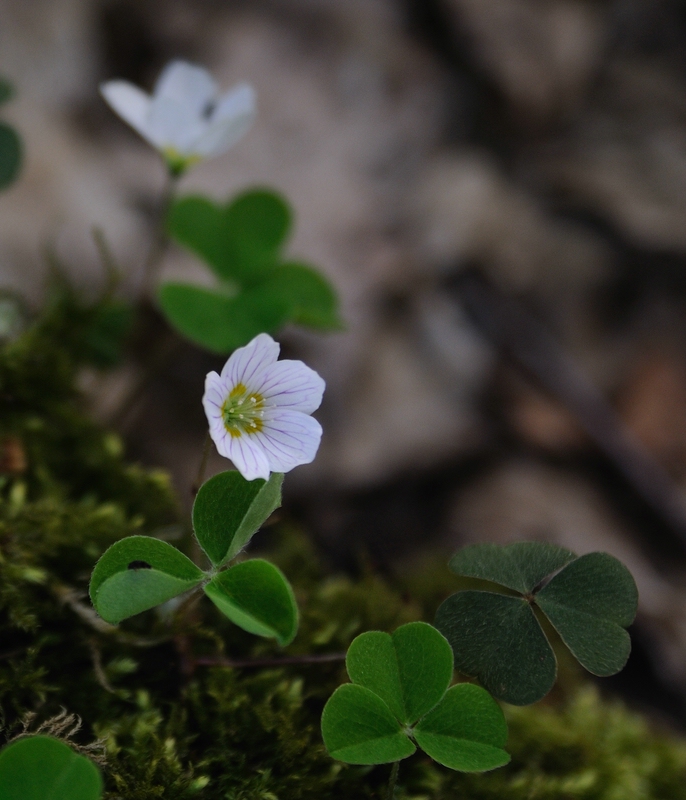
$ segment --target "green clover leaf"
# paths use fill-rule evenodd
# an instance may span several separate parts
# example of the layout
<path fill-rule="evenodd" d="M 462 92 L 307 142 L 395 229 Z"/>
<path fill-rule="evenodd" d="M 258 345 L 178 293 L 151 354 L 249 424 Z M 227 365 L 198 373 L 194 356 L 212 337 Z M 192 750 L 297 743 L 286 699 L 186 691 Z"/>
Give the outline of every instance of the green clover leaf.
<path fill-rule="evenodd" d="M 361 634 L 351 644 L 346 657 L 346 667 L 351 680 L 355 683 L 370 689 L 384 701 L 402 724 L 413 724 L 438 703 L 445 693 L 451 681 L 453 672 L 453 656 L 447 641 L 430 626 L 425 623 L 412 623 L 400 627 L 392 635 L 382 632 L 372 631 Z"/>
<path fill-rule="evenodd" d="M 193 523 L 197 540 L 214 566 L 205 573 L 178 550 L 165 542 L 148 536 L 127 537 L 111 546 L 98 561 L 91 577 L 90 594 L 95 609 L 105 621 L 115 624 L 202 585 L 205 593 L 220 611 L 239 627 L 254 634 L 275 639 L 283 646 L 293 641 L 298 628 L 298 610 L 292 588 L 280 570 L 268 562 L 258 559 L 242 562 L 220 572 L 216 571 L 237 556 L 268 517 L 280 505 L 283 474 L 273 473 L 267 481 L 260 479 L 248 481 L 237 470 L 216 474 L 201 486 L 193 507 Z"/>
<path fill-rule="evenodd" d="M 500 708 L 483 688 L 465 684 L 448 689 L 453 671 L 453 659 L 449 642 L 434 628 L 422 621 L 400 626 L 392 635 L 374 631 L 362 634 L 353 641 L 347 654 L 346 665 L 352 683 L 339 687 L 328 701 L 322 715 L 322 734 L 327 751 L 336 759 L 355 764 L 382 764 L 400 760 L 416 752 L 415 742 L 429 755 L 443 765 L 462 771 L 485 771 L 508 763 L 509 755 L 503 750 L 507 737 L 507 726 Z"/>
<path fill-rule="evenodd" d="M 292 228 L 292 212 L 286 200 L 281 196 L 268 190 L 258 189 L 245 192 L 222 207 L 203 197 L 195 196 L 183 198 L 174 204 L 168 218 L 168 229 L 176 240 L 204 259 L 220 279 L 236 282 L 241 285 L 249 285 L 276 265 L 280 252 Z"/>
<path fill-rule="evenodd" d="M 78 754 L 63 742 L 45 735 L 38 735 L 16 740 L 0 751 L 0 799 L 5 800 L 56 800 L 61 797 L 70 800 L 100 800 L 104 785 L 99 771 L 94 763 L 87 758 Z"/>
<path fill-rule="evenodd" d="M 289 644 L 296 635 L 298 626 L 298 610 L 292 588 L 283 574 L 275 565 L 261 559 L 253 559 L 235 565 L 215 576 L 204 588 L 206 594 L 223 614 L 240 627 L 249 632 L 263 637 L 274 638 L 283 646 Z"/>
<path fill-rule="evenodd" d="M 504 588 L 507 592 L 468 590 L 451 595 L 438 609 L 435 624 L 452 645 L 457 670 L 476 678 L 497 698 L 516 705 L 526 705 L 537 701 L 550 691 L 555 681 L 557 668 L 554 652 L 541 625 L 539 615 L 545 616 L 580 663 L 593 674 L 606 677 L 623 669 L 630 652 L 630 637 L 625 629 L 635 618 L 638 597 L 635 583 L 629 571 L 616 559 L 606 553 L 593 553 L 579 557 L 567 550 L 550 544 L 531 542 L 506 545 L 483 544 L 468 546 L 456 554 L 450 562 L 451 569 L 459 576 L 487 581 Z"/>
<path fill-rule="evenodd" d="M 381 698 L 369 689 L 355 684 L 345 684 L 337 689 L 327 703 L 322 715 L 322 732 L 325 745 L 330 755 L 335 759 L 354 764 L 378 764 L 394 762 L 408 757 L 416 751 L 416 747 L 405 733 L 401 724 Z"/>
<path fill-rule="evenodd" d="M 174 239 L 203 259 L 219 280 L 215 289 L 180 283 L 167 283 L 160 288 L 158 297 L 161 308 L 170 323 L 184 336 L 199 345 L 219 354 L 227 353 L 245 344 L 261 332 L 275 332 L 288 322 L 316 328 L 331 329 L 341 328 L 336 293 L 328 280 L 310 266 L 300 263 L 283 261 L 282 251 L 292 228 L 292 211 L 282 196 L 264 189 L 246 191 L 222 207 L 203 197 L 188 197 L 178 200 L 171 209 L 168 218 L 168 229 Z"/>
<path fill-rule="evenodd" d="M 199 585 L 204 577 L 204 573 L 176 548 L 161 540 L 145 536 L 132 536 L 115 543 L 103 555 L 97 563 L 91 576 L 90 594 L 93 605 L 98 613 L 105 621 L 114 624 L 149 609 Z"/>
<path fill-rule="evenodd" d="M 268 284 L 260 284 L 249 288 L 236 295 L 226 294 L 222 289 L 216 290 L 179 283 L 167 283 L 160 288 L 158 296 L 162 309 L 170 323 L 185 337 L 208 350 L 220 354 L 228 353 L 245 344 L 261 332 L 274 332 L 284 325 L 292 315 L 292 302 L 287 296 L 276 291 Z"/>
<path fill-rule="evenodd" d="M 258 529 L 281 503 L 281 488 L 284 477 L 282 473 L 272 473 L 268 481 L 260 479 L 248 481 L 236 470 L 218 473 L 203 484 L 196 497 L 192 514 L 195 533 L 200 545 L 215 566 L 220 566 L 232 559 L 245 547 Z"/>

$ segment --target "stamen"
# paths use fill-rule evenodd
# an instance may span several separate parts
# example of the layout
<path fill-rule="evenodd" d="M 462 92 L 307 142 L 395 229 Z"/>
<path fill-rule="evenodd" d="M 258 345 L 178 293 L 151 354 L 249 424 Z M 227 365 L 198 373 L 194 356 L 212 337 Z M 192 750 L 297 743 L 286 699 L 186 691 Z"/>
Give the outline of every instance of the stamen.
<path fill-rule="evenodd" d="M 238 437 L 245 433 L 255 434 L 262 429 L 262 423 L 260 419 L 263 415 L 262 408 L 264 404 L 263 398 L 257 393 L 249 393 L 245 385 L 238 383 L 229 393 L 222 408 L 222 415 L 225 429 L 233 437 Z"/>

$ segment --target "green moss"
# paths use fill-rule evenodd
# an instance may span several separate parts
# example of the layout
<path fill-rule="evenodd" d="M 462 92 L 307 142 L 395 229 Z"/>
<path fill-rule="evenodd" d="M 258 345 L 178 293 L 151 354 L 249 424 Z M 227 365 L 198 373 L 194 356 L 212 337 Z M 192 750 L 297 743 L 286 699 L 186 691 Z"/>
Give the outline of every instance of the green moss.
<path fill-rule="evenodd" d="M 511 732 L 508 747 L 513 761 L 505 768 L 479 776 L 452 774 L 438 771 L 428 764 L 419 765 L 406 782 L 407 797 L 446 798 L 457 800 L 635 800 L 686 798 L 686 743 L 652 730 L 644 718 L 627 710 L 621 703 L 602 700 L 596 688 L 587 686 L 574 694 L 568 701 L 557 706 L 539 704 L 531 707 L 506 709 Z"/>
<path fill-rule="evenodd" d="M 36 712 L 34 726 L 59 714 L 62 707 L 81 716 L 84 724 L 74 741 L 82 746 L 102 737 L 106 750 L 107 800 L 186 800 L 310 800 L 379 797 L 390 768 L 358 768 L 332 762 L 322 747 L 318 720 L 326 699 L 345 676 L 343 661 L 237 668 L 220 665 L 222 659 L 274 659 L 284 655 L 273 643 L 241 632 L 205 600 L 147 612 L 114 629 L 102 624 L 89 607 L 86 590 L 93 563 L 110 543 L 132 533 L 151 533 L 173 523 L 184 530 L 167 478 L 126 463 L 118 440 L 89 421 L 80 409 L 75 376 L 90 357 L 79 336 L 89 325 L 71 327 L 65 299 L 0 353 L 0 436 L 16 452 L 5 460 L 0 485 L 0 720 L 7 737 L 17 730 L 29 712 Z M 512 765 L 484 776 L 464 776 L 436 766 L 419 754 L 402 763 L 399 797 L 415 800 L 465 799 L 476 800 L 686 800 L 686 746 L 682 740 L 654 731 L 645 720 L 585 686 L 550 704 L 510 710 Z M 301 611 L 301 630 L 286 655 L 343 653 L 356 634 L 369 629 L 391 630 L 412 619 L 430 618 L 437 603 L 454 588 L 454 579 L 440 561 L 391 582 L 369 572 L 356 579 L 328 574 L 301 533 L 281 525 L 274 534 L 259 534 L 257 543 L 269 540 L 269 555 L 293 581 Z M 187 537 L 174 542 L 190 550 Z"/>

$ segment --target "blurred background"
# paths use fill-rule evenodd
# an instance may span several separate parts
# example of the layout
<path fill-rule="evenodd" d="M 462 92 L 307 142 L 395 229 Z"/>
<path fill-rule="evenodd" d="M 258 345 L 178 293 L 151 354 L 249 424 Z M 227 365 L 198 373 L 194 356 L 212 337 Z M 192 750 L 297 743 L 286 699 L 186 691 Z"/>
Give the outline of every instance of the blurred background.
<path fill-rule="evenodd" d="M 329 335 L 284 332 L 283 350 L 315 367 L 329 384 L 319 418 L 326 432 L 316 462 L 289 475 L 285 508 L 340 565 L 353 567 L 362 553 L 379 569 L 419 559 L 428 546 L 447 551 L 470 541 L 550 540 L 582 553 L 602 549 L 622 559 L 634 573 L 642 596 L 633 657 L 616 685 L 686 726 L 686 4 L 681 0 L 0 0 L 0 73 L 14 83 L 18 95 L 2 112 L 24 137 L 25 163 L 21 180 L 0 198 L 0 282 L 40 308 L 49 260 L 57 260 L 82 291 L 96 293 L 106 280 L 91 231 L 101 228 L 123 273 L 122 295 L 136 298 L 165 171 L 156 154 L 110 111 L 97 93 L 100 81 L 122 77 L 149 89 L 166 61 L 179 57 L 205 65 L 225 88 L 245 79 L 256 87 L 260 118 L 249 134 L 228 154 L 189 171 L 180 192 L 206 192 L 221 201 L 246 186 L 270 185 L 287 195 L 298 215 L 290 253 L 318 265 L 338 287 L 347 330 Z M 189 507 L 206 427 L 200 402 L 205 373 L 223 362 L 177 339 L 170 343 L 172 357 L 121 415 L 121 406 L 146 369 L 150 340 L 168 333 L 153 310 L 120 367 L 82 375 L 83 394 L 96 417 L 120 430 L 131 458 L 168 468 Z M 209 278 L 199 262 L 179 249 L 170 250 L 161 275 L 200 282 Z M 211 471 L 227 465 L 216 456 Z"/>

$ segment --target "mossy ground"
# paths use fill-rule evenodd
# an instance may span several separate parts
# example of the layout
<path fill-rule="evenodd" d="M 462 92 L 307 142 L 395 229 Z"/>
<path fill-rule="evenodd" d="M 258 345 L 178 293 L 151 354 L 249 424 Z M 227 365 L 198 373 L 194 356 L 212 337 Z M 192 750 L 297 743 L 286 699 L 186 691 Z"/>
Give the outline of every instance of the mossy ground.
<path fill-rule="evenodd" d="M 277 659 L 283 655 L 275 645 L 237 630 L 206 601 L 152 610 L 114 629 L 99 622 L 87 600 L 88 579 L 95 560 L 111 543 L 134 532 L 161 533 L 189 552 L 191 540 L 166 476 L 126 464 L 119 439 L 90 422 L 80 409 L 74 382 L 81 365 L 113 350 L 108 337 L 116 314 L 79 304 L 63 290 L 42 318 L 0 352 L 0 720 L 5 738 L 11 737 L 33 711 L 32 729 L 66 710 L 81 717 L 84 725 L 72 738 L 76 747 L 103 740 L 106 798 L 128 800 L 204 798 L 211 800 L 296 800 L 382 797 L 389 767 L 349 767 L 332 761 L 322 748 L 318 719 L 327 697 L 345 677 L 342 661 L 236 668 L 219 664 L 222 659 Z M 686 742 L 657 731 L 618 703 L 601 700 L 593 686 L 581 686 L 533 708 L 509 709 L 511 766 L 480 776 L 461 775 L 436 766 L 419 754 L 402 763 L 399 796 L 408 799 L 533 800 L 686 800 Z M 367 629 L 392 629 L 409 620 L 427 618 L 451 579 L 444 568 L 389 581 L 368 572 L 355 580 L 325 573 L 303 535 L 282 523 L 261 536 L 269 542 L 270 555 L 294 583 L 302 615 L 300 633 L 285 655 L 291 656 L 343 652 L 354 636 Z"/>

